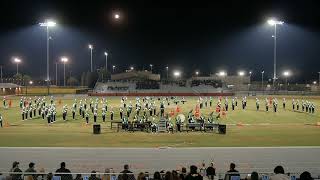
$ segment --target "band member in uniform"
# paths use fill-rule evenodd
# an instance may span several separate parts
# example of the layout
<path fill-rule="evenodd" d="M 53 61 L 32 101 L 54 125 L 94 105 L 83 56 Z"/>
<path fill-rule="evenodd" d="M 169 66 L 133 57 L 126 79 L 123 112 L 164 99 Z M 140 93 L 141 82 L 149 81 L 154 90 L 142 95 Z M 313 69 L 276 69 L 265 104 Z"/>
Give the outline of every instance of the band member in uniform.
<path fill-rule="evenodd" d="M 110 120 L 113 121 L 114 113 L 113 109 L 111 107 L 110 116 Z"/>
<path fill-rule="evenodd" d="M 121 106 L 119 110 L 120 115 L 120 119 L 123 119 L 123 110 Z"/>
<path fill-rule="evenodd" d="M 256 98 L 256 110 L 259 111 L 259 107 L 260 103 L 258 98 Z"/>
<path fill-rule="evenodd" d="M 95 107 L 93 115 L 94 117 L 94 123 L 96 123 L 97 119 L 97 109 Z"/>
<path fill-rule="evenodd" d="M 89 114 L 87 110 L 86 109 L 85 114 L 86 124 L 90 123 L 89 122 Z"/>
<path fill-rule="evenodd" d="M 228 111 L 228 98 L 226 96 L 225 101 L 225 110 Z"/>
<path fill-rule="evenodd" d="M 275 97 L 273 100 L 273 106 L 274 112 L 277 112 L 277 104 L 278 106 L 277 99 Z"/>
<path fill-rule="evenodd" d="M 3 123 L 3 118 L 1 114 L 0 115 L 0 124 L 2 129 L 3 126 L 2 121 Z"/>
<path fill-rule="evenodd" d="M 293 112 L 295 109 L 295 101 L 296 100 L 292 99 L 292 106 Z"/>
<path fill-rule="evenodd" d="M 67 105 L 64 105 L 63 108 L 63 120 L 66 121 L 67 111 Z"/>
<path fill-rule="evenodd" d="M 102 111 L 102 118 L 103 122 L 105 122 L 106 114 L 105 106 L 103 106 Z"/>
<path fill-rule="evenodd" d="M 286 105 L 286 100 L 287 99 L 283 98 L 283 109 L 285 109 Z"/>
<path fill-rule="evenodd" d="M 160 107 L 160 117 L 163 117 L 164 115 L 164 104 L 165 103 L 161 102 Z"/>
<path fill-rule="evenodd" d="M 299 110 L 299 107 L 300 103 L 298 99 L 297 98 L 296 103 L 297 110 Z"/>
<path fill-rule="evenodd" d="M 266 111 L 268 112 L 269 107 L 269 103 L 267 98 L 265 98 L 265 103 Z"/>

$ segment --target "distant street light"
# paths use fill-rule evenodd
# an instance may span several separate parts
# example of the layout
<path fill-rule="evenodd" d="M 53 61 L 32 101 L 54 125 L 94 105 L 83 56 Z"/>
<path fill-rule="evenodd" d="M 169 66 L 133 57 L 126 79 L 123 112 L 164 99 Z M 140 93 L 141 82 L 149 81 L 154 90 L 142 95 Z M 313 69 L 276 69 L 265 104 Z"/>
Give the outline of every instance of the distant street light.
<path fill-rule="evenodd" d="M 274 42 L 274 66 L 273 81 L 273 87 L 275 86 L 275 82 L 277 78 L 276 75 L 276 48 L 277 32 L 277 25 L 281 25 L 285 22 L 281 21 L 279 21 L 275 19 L 271 18 L 273 19 L 269 19 L 267 22 L 269 25 L 274 26 L 274 36 L 273 34 Z"/>
<path fill-rule="evenodd" d="M 64 86 L 66 86 L 66 80 L 65 69 L 65 65 L 68 61 L 68 58 L 64 57 L 62 57 L 61 60 L 63 62 L 64 66 Z"/>
<path fill-rule="evenodd" d="M 134 70 L 134 67 L 132 66 L 131 65 L 130 70 Z"/>
<path fill-rule="evenodd" d="M 195 73 L 197 77 L 199 75 L 199 71 L 197 71 Z"/>
<path fill-rule="evenodd" d="M 91 72 L 93 72 L 93 68 L 92 63 L 93 59 L 92 61 L 92 55 L 93 47 L 90 43 L 88 46 L 88 47 L 90 50 L 90 56 L 91 68 Z"/>
<path fill-rule="evenodd" d="M 153 68 L 152 70 L 153 66 L 154 65 L 150 64 L 151 74 L 152 72 Z"/>
<path fill-rule="evenodd" d="M 287 92 L 288 90 L 288 85 L 287 80 L 290 75 L 290 72 L 288 71 L 284 71 L 283 74 L 285 76 L 286 88 Z"/>
<path fill-rule="evenodd" d="M 317 81 L 313 81 L 313 84 L 316 85 L 317 83 Z"/>
<path fill-rule="evenodd" d="M 45 22 L 41 23 L 38 24 L 41 26 L 46 27 L 47 35 L 46 37 L 47 41 L 47 77 L 46 81 L 48 82 L 48 86 L 50 82 L 49 67 L 49 41 L 51 38 L 49 34 L 49 30 L 51 26 L 52 27 L 56 26 L 56 22 L 55 22 L 51 20 L 46 20 Z"/>
<path fill-rule="evenodd" d="M 114 73 L 116 66 L 114 64 L 112 67 L 113 69 L 113 73 Z"/>
<path fill-rule="evenodd" d="M 167 75 L 167 79 L 168 81 L 169 72 L 168 74 L 169 68 L 170 67 L 166 66 Z"/>
<path fill-rule="evenodd" d="M 106 73 L 107 71 L 107 61 L 108 53 L 106 52 L 104 52 L 105 57 L 106 59 L 105 58 L 106 62 Z"/>
<path fill-rule="evenodd" d="M 21 63 L 21 59 L 17 58 L 14 58 L 14 62 L 15 62 L 17 67 L 16 70 L 17 68 L 17 73 L 16 73 L 18 76 L 19 70 L 18 72 L 19 68 L 19 64 Z"/>

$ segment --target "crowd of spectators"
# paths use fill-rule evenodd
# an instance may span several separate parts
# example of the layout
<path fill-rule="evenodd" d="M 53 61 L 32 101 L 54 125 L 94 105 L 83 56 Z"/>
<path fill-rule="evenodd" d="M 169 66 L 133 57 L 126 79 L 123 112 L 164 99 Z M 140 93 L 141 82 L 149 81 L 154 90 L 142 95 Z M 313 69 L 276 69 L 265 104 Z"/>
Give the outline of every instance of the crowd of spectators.
<path fill-rule="evenodd" d="M 230 164 L 230 169 L 226 172 L 224 177 L 216 177 L 216 170 L 212 162 L 207 168 L 203 162 L 200 168 L 194 165 L 191 165 L 189 171 L 184 167 L 180 170 L 165 171 L 163 170 L 154 172 L 152 176 L 149 172 L 140 172 L 137 176 L 129 169 L 129 165 L 124 165 L 124 169 L 119 173 L 115 173 L 112 169 L 106 169 L 104 173 L 97 173 L 96 171 L 92 171 L 88 174 L 72 174 L 70 170 L 66 168 L 66 163 L 61 161 L 60 168 L 53 173 L 45 173 L 42 168 L 38 173 L 35 169 L 35 163 L 31 162 L 28 169 L 26 169 L 24 173 L 19 167 L 19 162 L 14 161 L 9 174 L 7 176 L 0 174 L 0 180 L 201 180 L 205 179 L 212 180 L 216 179 L 223 180 L 264 180 L 264 178 L 256 172 L 252 172 L 251 174 L 247 174 L 245 178 L 241 177 L 239 171 L 236 170 L 236 165 L 233 163 Z M 274 174 L 269 177 L 268 180 L 292 180 L 292 177 L 285 173 L 283 166 L 278 166 L 274 168 Z M 314 180 L 309 172 L 305 171 L 300 176 L 295 179 L 299 180 Z"/>
<path fill-rule="evenodd" d="M 202 85 L 213 86 L 211 87 L 217 88 L 222 87 L 222 82 L 218 80 L 192 80 L 191 85 L 191 87 Z"/>
<path fill-rule="evenodd" d="M 136 88 L 137 90 L 142 89 L 160 89 L 160 85 L 158 81 L 151 81 L 145 80 L 147 81 L 140 81 L 136 82 Z"/>

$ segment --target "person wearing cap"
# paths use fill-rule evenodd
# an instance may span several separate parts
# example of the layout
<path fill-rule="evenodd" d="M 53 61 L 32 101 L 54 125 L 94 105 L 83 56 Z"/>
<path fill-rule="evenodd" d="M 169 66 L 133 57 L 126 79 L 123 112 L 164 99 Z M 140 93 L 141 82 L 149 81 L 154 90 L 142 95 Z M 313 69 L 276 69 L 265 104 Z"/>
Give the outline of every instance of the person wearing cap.
<path fill-rule="evenodd" d="M 10 174 L 10 175 L 12 178 L 12 180 L 22 180 L 21 174 L 22 175 L 22 171 L 19 167 L 19 162 L 15 161 L 14 161 L 11 169 L 10 172 L 14 172 L 14 174 Z M 21 173 L 20 175 L 19 173 L 20 171 Z"/>
<path fill-rule="evenodd" d="M 31 162 L 29 164 L 29 168 L 24 172 L 26 172 L 25 175 L 28 175 L 27 171 L 28 172 L 30 172 L 30 176 L 32 176 L 34 180 L 36 180 L 37 176 L 38 175 L 33 173 L 36 173 L 35 167 L 35 163 Z"/>

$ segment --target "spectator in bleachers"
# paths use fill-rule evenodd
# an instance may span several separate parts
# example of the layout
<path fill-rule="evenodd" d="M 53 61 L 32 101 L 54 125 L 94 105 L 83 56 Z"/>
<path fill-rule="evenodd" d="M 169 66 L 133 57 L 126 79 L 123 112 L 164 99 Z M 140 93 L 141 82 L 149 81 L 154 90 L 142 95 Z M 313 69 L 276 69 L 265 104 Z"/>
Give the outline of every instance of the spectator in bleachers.
<path fill-rule="evenodd" d="M 234 163 L 230 163 L 230 170 L 226 172 L 228 173 L 233 174 L 239 174 L 239 172 L 235 169 L 236 165 Z"/>
<path fill-rule="evenodd" d="M 105 171 L 106 174 L 103 175 L 102 180 L 110 180 L 110 174 L 109 173 L 111 172 L 109 168 L 106 168 Z"/>
<path fill-rule="evenodd" d="M 161 176 L 160 172 L 156 171 L 153 176 L 153 180 L 161 180 L 162 179 Z"/>
<path fill-rule="evenodd" d="M 65 162 L 61 162 L 60 167 L 60 168 L 56 170 L 56 173 L 60 173 L 55 175 L 58 176 L 62 177 L 61 178 L 61 180 L 71 180 L 73 179 L 71 173 L 70 175 L 71 171 L 70 170 L 66 168 L 66 164 Z M 68 173 L 66 174 L 61 174 L 63 173 Z"/>
<path fill-rule="evenodd" d="M 185 179 L 187 175 L 187 171 L 185 167 L 183 167 L 182 166 L 181 173 L 179 176 L 181 180 L 184 180 Z"/>
<path fill-rule="evenodd" d="M 36 170 L 34 169 L 35 167 L 35 163 L 31 162 L 29 164 L 29 168 L 24 172 L 26 172 L 25 175 L 29 175 L 28 174 L 27 172 L 34 173 L 36 173 Z M 32 176 L 34 180 L 38 177 L 36 176 L 38 175 L 34 174 Z"/>
<path fill-rule="evenodd" d="M 118 176 L 118 180 L 135 180 L 135 178 L 131 171 L 129 169 L 129 165 L 127 164 L 124 165 L 124 170 L 119 173 L 122 173 Z"/>
<path fill-rule="evenodd" d="M 259 180 L 259 176 L 257 172 L 252 172 L 250 178 L 252 180 Z"/>
<path fill-rule="evenodd" d="M 102 180 L 100 178 L 96 176 L 96 171 L 93 170 L 91 173 L 90 178 L 89 176 L 89 180 Z"/>
<path fill-rule="evenodd" d="M 173 177 L 171 172 L 169 171 L 168 170 L 165 174 L 164 180 L 173 180 Z"/>
<path fill-rule="evenodd" d="M 300 178 L 298 179 L 303 180 L 313 180 L 312 176 L 311 176 L 310 172 L 306 171 L 304 171 L 300 176 Z"/>
<path fill-rule="evenodd" d="M 282 166 L 278 166 L 276 167 L 275 167 L 274 171 L 275 175 L 271 176 L 270 179 L 271 180 L 288 180 L 290 179 L 289 176 L 285 175 L 284 168 Z"/>
<path fill-rule="evenodd" d="M 197 167 L 193 165 L 190 166 L 190 171 L 188 175 L 187 175 L 185 179 L 188 180 L 203 180 L 203 178 L 197 171 Z"/>
<path fill-rule="evenodd" d="M 206 172 L 206 174 L 209 180 L 213 180 L 215 175 L 216 175 L 215 171 L 214 164 L 212 161 L 209 167 L 207 167 Z"/>
<path fill-rule="evenodd" d="M 22 179 L 21 175 L 22 175 L 22 171 L 19 167 L 19 162 L 15 161 L 14 161 L 11 169 L 10 172 L 14 172 L 15 173 L 10 175 L 12 178 L 12 180 L 22 180 Z M 21 172 L 21 174 L 20 173 L 18 172 Z"/>
<path fill-rule="evenodd" d="M 173 170 L 172 173 L 173 180 L 180 180 L 178 172 L 175 170 Z"/>
<path fill-rule="evenodd" d="M 138 175 L 137 180 L 146 180 L 145 174 L 142 172 L 141 171 Z"/>

